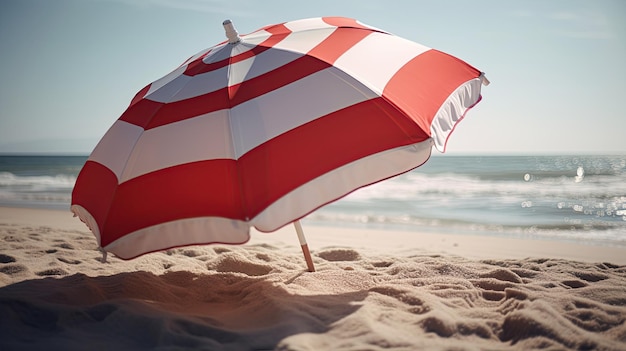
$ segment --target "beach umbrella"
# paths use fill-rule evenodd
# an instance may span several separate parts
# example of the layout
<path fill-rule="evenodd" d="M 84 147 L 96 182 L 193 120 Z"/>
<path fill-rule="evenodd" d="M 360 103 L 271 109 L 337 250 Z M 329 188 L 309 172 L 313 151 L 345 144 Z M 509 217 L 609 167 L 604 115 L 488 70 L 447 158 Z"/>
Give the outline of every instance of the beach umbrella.
<path fill-rule="evenodd" d="M 450 55 L 399 37 L 349 18 L 324 17 L 293 21 L 264 27 L 247 35 L 239 35 L 229 19 L 223 23 L 227 40 L 191 57 L 176 69 L 138 92 L 127 109 L 100 140 L 78 175 L 72 194 L 71 211 L 89 226 L 104 253 L 111 252 L 123 259 L 130 259 L 146 253 L 182 246 L 213 243 L 240 244 L 248 241 L 251 226 L 262 232 L 271 232 L 294 222 L 310 271 L 314 270 L 299 220 L 311 212 L 360 188 L 414 169 L 428 160 L 433 146 L 443 152 L 449 135 L 468 110 L 481 100 L 481 85 L 489 83 L 481 71 Z"/>

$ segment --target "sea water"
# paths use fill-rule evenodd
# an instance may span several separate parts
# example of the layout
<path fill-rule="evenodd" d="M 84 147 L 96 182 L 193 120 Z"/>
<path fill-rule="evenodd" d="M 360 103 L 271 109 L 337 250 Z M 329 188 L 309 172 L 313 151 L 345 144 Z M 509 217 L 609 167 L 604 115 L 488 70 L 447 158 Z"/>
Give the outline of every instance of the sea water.
<path fill-rule="evenodd" d="M 626 155 L 607 156 L 451 156 L 434 156 L 423 165 L 409 172 L 358 190 L 311 213 L 303 220 L 304 224 L 355 227 L 463 234 L 476 234 L 544 238 L 560 240 L 593 241 L 601 244 L 626 246 Z M 0 156 L 0 206 L 49 208 L 69 210 L 72 189 L 78 173 L 88 156 Z"/>
<path fill-rule="evenodd" d="M 79 171 L 87 160 L 87 156 L 6 156 L 0 156 L 0 206 L 63 209 L 69 210 L 71 199 L 71 193 Z"/>

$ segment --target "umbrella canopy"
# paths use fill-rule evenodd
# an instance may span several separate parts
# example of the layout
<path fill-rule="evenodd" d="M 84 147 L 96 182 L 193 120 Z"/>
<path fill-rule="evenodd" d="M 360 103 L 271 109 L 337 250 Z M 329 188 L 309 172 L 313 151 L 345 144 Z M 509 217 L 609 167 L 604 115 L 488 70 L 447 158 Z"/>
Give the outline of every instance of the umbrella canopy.
<path fill-rule="evenodd" d="M 481 84 L 488 83 L 481 71 L 454 57 L 348 18 L 326 17 L 294 21 L 268 26 L 247 35 L 239 35 L 230 21 L 223 22 L 228 40 L 196 54 L 170 73 L 142 89 L 97 145 L 79 174 L 72 195 L 71 209 L 93 232 L 102 248 L 126 260 L 146 253 L 178 246 L 214 243 L 242 244 L 249 240 L 249 229 L 253 226 L 260 231 L 271 232 L 359 188 L 408 171 L 427 162 L 433 145 L 443 153 L 449 135 L 468 110 L 481 100 Z"/>

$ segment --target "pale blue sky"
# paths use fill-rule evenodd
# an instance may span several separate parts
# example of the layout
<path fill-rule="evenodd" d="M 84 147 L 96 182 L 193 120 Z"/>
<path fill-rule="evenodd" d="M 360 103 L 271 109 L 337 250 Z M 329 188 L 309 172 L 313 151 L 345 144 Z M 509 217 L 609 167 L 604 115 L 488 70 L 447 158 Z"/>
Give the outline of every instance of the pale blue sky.
<path fill-rule="evenodd" d="M 483 88 L 483 100 L 460 124 L 448 143 L 448 154 L 470 153 L 489 154 L 499 153 L 530 154 L 626 153 L 626 1 L 528 0 L 421 1 L 365 0 L 265 1 L 175 0 L 1 0 L 0 8 L 0 152 L 67 152 L 88 154 L 99 139 L 126 108 L 136 91 L 169 72 L 190 56 L 225 39 L 221 22 L 230 18 L 240 33 L 245 34 L 265 25 L 303 18 L 323 16 L 351 17 L 414 41 L 450 53 L 485 71 L 492 84 Z"/>

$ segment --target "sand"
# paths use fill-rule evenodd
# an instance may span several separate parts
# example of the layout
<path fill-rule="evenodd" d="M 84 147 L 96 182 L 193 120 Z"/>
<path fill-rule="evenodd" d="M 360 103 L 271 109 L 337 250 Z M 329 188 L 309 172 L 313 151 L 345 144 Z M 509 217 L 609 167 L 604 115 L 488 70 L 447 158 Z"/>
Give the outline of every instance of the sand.
<path fill-rule="evenodd" d="M 43 210 L 0 208 L 0 350 L 438 350 L 626 350 L 626 248 L 577 243 L 537 240 L 320 227 L 303 223 L 317 271 L 308 273 L 292 226 L 270 234 L 254 232 L 251 242 L 240 246 L 207 245 L 173 249 L 126 261 L 110 256 L 104 264 L 93 235 L 68 212 Z"/>

